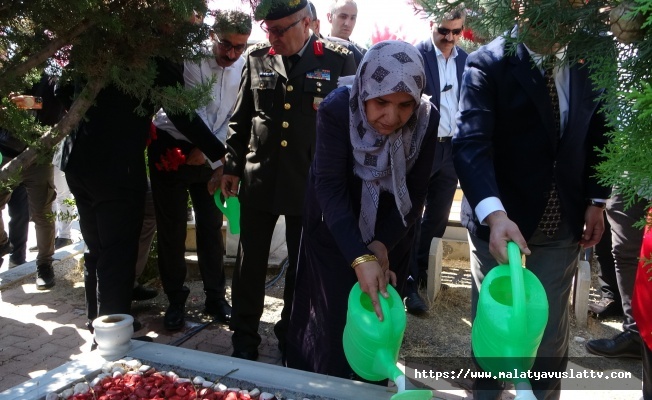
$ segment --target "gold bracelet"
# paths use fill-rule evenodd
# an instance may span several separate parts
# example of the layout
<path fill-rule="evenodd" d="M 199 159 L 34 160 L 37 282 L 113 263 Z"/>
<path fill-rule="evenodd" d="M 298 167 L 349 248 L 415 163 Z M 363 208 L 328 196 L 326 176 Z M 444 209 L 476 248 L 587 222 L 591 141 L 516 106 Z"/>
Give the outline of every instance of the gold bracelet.
<path fill-rule="evenodd" d="M 352 262 L 351 267 L 354 268 L 358 266 L 360 264 L 366 262 L 372 261 L 376 261 L 377 262 L 378 260 L 376 256 L 372 254 L 366 254 L 359 257 L 358 257 Z"/>

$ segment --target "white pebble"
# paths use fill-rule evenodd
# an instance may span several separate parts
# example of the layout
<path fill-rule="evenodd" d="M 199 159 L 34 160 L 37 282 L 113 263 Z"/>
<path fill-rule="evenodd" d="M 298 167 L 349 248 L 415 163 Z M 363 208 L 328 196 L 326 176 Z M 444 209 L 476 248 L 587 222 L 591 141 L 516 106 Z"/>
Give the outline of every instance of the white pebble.
<path fill-rule="evenodd" d="M 225 392 L 228 388 L 227 386 L 222 383 L 218 383 L 215 388 L 216 391 Z"/>
<path fill-rule="evenodd" d="M 152 367 L 148 365 L 141 365 L 138 370 L 140 371 L 138 372 L 144 373 L 150 370 Z"/>
<path fill-rule="evenodd" d="M 236 387 L 226 388 L 227 393 L 230 392 L 232 392 L 239 393 L 241 389 Z"/>
<path fill-rule="evenodd" d="M 46 400 L 57 400 L 59 399 L 59 395 L 55 392 L 52 392 L 48 393 L 45 399 Z"/>
<path fill-rule="evenodd" d="M 134 375 L 140 375 L 138 376 L 142 375 L 142 373 L 138 371 L 129 370 L 131 371 L 127 371 L 125 375 L 129 376 Z"/>
<path fill-rule="evenodd" d="M 577 336 L 575 336 L 574 339 L 575 342 L 578 343 L 583 343 L 587 340 L 585 338 Z"/>
<path fill-rule="evenodd" d="M 126 372 L 127 371 L 123 368 L 119 366 L 115 366 L 111 371 L 114 376 L 116 372 L 118 372 L 122 375 L 121 376 L 125 374 Z"/>
<path fill-rule="evenodd" d="M 133 370 L 140 368 L 142 365 L 142 363 L 138 360 L 133 359 L 128 361 L 125 364 L 126 367 L 130 369 L 135 369 Z"/>
<path fill-rule="evenodd" d="M 112 376 L 114 378 L 121 378 L 123 375 L 123 373 L 119 371 L 115 371 Z"/>
<path fill-rule="evenodd" d="M 252 398 L 255 398 L 259 396 L 261 392 L 260 391 L 258 388 L 253 388 L 249 393 Z"/>
<path fill-rule="evenodd" d="M 69 388 L 65 390 L 61 393 L 62 398 L 66 399 L 74 395 L 74 390 L 70 388 Z"/>
<path fill-rule="evenodd" d="M 272 400 L 275 398 L 274 394 L 273 394 L 266 392 L 262 392 L 259 397 L 260 400 Z"/>
<path fill-rule="evenodd" d="M 174 380 L 175 380 L 179 378 L 177 374 L 172 371 L 169 371 L 164 374 Z"/>
<path fill-rule="evenodd" d="M 193 378 L 192 382 L 196 385 L 204 385 L 202 384 L 206 381 L 205 380 L 204 378 L 200 376 L 197 376 Z"/>
<path fill-rule="evenodd" d="M 90 388 L 88 384 L 84 382 L 80 382 L 75 385 L 73 389 L 75 395 L 76 394 L 84 394 L 89 392 L 90 390 Z"/>
<path fill-rule="evenodd" d="M 213 383 L 211 381 L 205 380 L 201 383 L 202 387 L 208 388 L 213 386 Z"/>
<path fill-rule="evenodd" d="M 191 383 L 192 381 L 190 379 L 186 378 L 178 378 L 177 380 L 176 378 L 176 383 L 182 384 L 185 383 Z"/>
<path fill-rule="evenodd" d="M 98 377 L 94 378 L 91 382 L 91 386 L 93 387 L 98 385 L 99 384 L 101 380 L 98 375 Z"/>

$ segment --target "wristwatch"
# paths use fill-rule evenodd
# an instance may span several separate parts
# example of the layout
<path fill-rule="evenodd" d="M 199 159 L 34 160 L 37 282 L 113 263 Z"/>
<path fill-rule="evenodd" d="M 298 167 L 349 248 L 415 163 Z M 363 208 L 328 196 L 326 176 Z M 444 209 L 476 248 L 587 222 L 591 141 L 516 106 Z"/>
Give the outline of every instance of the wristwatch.
<path fill-rule="evenodd" d="M 606 209 L 606 203 L 601 201 L 598 201 L 591 199 L 588 201 L 588 205 L 600 208 L 601 209 Z"/>

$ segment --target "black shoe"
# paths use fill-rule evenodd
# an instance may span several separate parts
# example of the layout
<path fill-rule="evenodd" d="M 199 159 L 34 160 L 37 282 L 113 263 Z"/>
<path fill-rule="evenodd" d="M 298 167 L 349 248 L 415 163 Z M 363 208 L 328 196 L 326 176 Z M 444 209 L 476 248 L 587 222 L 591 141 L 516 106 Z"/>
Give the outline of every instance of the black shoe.
<path fill-rule="evenodd" d="M 27 262 L 26 261 L 25 259 L 21 260 L 14 260 L 14 259 L 10 257 L 9 260 L 9 267 L 7 268 L 11 269 L 18 266 L 23 264 Z"/>
<path fill-rule="evenodd" d="M 54 275 L 54 271 L 52 265 L 48 264 L 37 265 L 36 282 L 36 288 L 39 290 L 44 290 L 53 287 L 55 283 Z"/>
<path fill-rule="evenodd" d="M 184 326 L 185 322 L 185 302 L 180 304 L 170 304 L 168 307 L 164 316 L 164 325 L 165 329 L 172 331 L 180 330 Z"/>
<path fill-rule="evenodd" d="M 34 245 L 36 246 L 29 247 L 28 249 L 31 253 L 32 252 L 38 251 L 38 246 Z"/>
<path fill-rule="evenodd" d="M 641 340 L 639 334 L 631 331 L 625 331 L 610 339 L 598 339 L 589 341 L 584 345 L 589 353 L 610 358 L 618 358 L 616 357 L 641 359 L 642 355 Z"/>
<path fill-rule="evenodd" d="M 55 240 L 54 246 L 55 250 L 57 250 L 63 247 L 73 244 L 73 240 L 68 238 L 62 238 L 56 237 Z"/>
<path fill-rule="evenodd" d="M 2 257 L 13 252 L 13 246 L 8 240 L 5 244 L 1 245 L 0 246 L 0 257 Z"/>
<path fill-rule="evenodd" d="M 232 308 L 226 300 L 222 298 L 216 300 L 207 298 L 204 309 L 203 313 L 213 316 L 216 320 L 220 322 L 227 323 L 230 321 L 232 310 Z"/>
<path fill-rule="evenodd" d="M 610 298 L 602 298 L 599 302 L 595 303 L 590 303 L 588 307 L 590 312 L 598 319 L 603 319 L 613 317 L 623 317 L 623 312 L 622 305 L 620 302 Z"/>
<path fill-rule="evenodd" d="M 148 300 L 154 298 L 159 295 L 156 289 L 144 286 L 139 284 L 139 285 L 133 288 L 132 295 L 132 301 L 139 301 Z"/>
<path fill-rule="evenodd" d="M 251 351 L 243 350 L 234 350 L 232 354 L 232 357 L 237 358 L 248 360 L 255 361 L 258 359 L 259 355 L 258 351 L 259 350 L 255 349 Z"/>
<path fill-rule="evenodd" d="M 428 307 L 424 301 L 417 292 L 409 293 L 405 299 L 405 305 L 409 313 L 417 316 L 421 316 L 427 313 Z"/>

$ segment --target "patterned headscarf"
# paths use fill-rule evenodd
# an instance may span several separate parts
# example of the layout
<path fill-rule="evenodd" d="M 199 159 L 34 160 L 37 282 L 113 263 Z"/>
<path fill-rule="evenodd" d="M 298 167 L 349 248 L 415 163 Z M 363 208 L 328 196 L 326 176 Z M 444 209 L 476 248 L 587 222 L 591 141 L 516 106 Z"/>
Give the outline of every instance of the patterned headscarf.
<path fill-rule="evenodd" d="M 415 163 L 428 125 L 431 107 L 430 102 L 421 96 L 425 85 L 425 75 L 422 57 L 414 46 L 402 41 L 383 41 L 371 47 L 364 56 L 354 80 L 350 93 L 350 139 L 353 146 L 354 164 L 354 172 L 363 182 L 359 225 L 363 239 L 367 244 L 373 240 L 380 193 L 389 190 L 394 196 L 397 207 L 406 226 L 405 218 L 412 206 L 406 183 L 406 175 Z M 365 101 L 397 92 L 404 92 L 412 95 L 418 105 L 413 114 L 403 127 L 388 136 L 380 135 L 368 122 L 364 106 Z"/>

